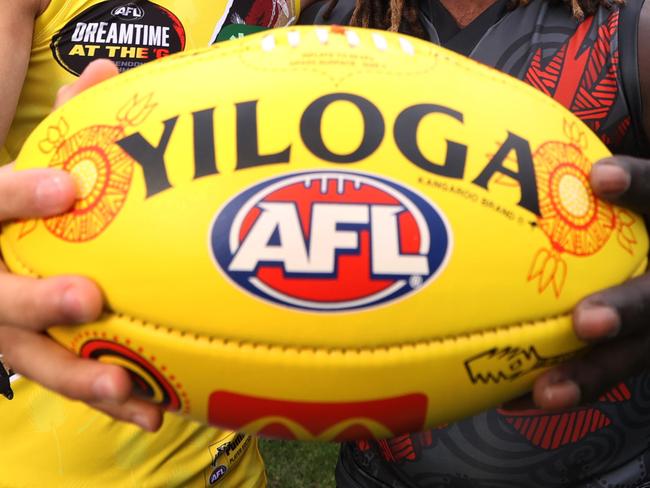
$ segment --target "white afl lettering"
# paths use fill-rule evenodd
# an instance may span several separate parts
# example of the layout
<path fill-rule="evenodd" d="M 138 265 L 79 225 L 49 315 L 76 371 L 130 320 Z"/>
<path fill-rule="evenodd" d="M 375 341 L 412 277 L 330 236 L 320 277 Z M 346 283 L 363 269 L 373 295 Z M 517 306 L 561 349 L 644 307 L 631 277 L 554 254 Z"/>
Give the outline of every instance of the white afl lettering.
<path fill-rule="evenodd" d="M 131 3 L 126 5 L 114 8 L 111 12 L 111 16 L 117 17 L 123 20 L 135 20 L 144 17 L 144 10 L 140 7 Z"/>
<path fill-rule="evenodd" d="M 229 271 L 254 271 L 260 262 L 273 262 L 282 263 L 287 272 L 303 272 L 308 265 L 308 256 L 295 204 L 288 202 L 262 202 L 257 205 L 262 211 L 259 217 L 244 240 L 229 267 Z M 279 238 L 279 245 L 274 245 L 270 243 L 276 231 Z"/>
<path fill-rule="evenodd" d="M 338 228 L 340 224 L 367 224 L 369 219 L 368 205 L 358 204 L 314 203 L 312 211 L 310 249 L 310 265 L 307 272 L 314 273 L 333 273 L 336 269 L 336 250 L 355 250 L 359 248 L 358 230 L 343 230 Z"/>
<path fill-rule="evenodd" d="M 337 251 L 354 251 L 360 248 L 359 230 L 345 230 L 340 226 L 351 225 L 363 225 L 370 228 L 371 238 L 372 272 L 377 275 L 427 275 L 429 271 L 427 257 L 420 255 L 401 255 L 400 247 L 398 215 L 406 209 L 401 206 L 327 203 L 315 203 L 312 208 L 310 227 L 311 231 L 308 249 L 304 238 L 296 205 L 292 202 L 262 202 L 257 205 L 261 212 L 232 260 L 229 271 L 253 272 L 261 263 L 280 263 L 289 273 L 330 274 L 335 273 Z M 271 243 L 275 235 L 279 242 Z"/>
<path fill-rule="evenodd" d="M 401 206 L 371 206 L 371 230 L 372 272 L 377 275 L 429 275 L 428 258 L 422 255 L 402 255 L 400 251 L 399 226 L 398 220 L 399 214 L 406 210 Z"/>
<path fill-rule="evenodd" d="M 119 7 L 114 11 L 114 15 L 131 16 L 135 11 L 136 10 L 132 7 Z"/>
<path fill-rule="evenodd" d="M 333 312 L 359 310 L 389 302 L 419 291 L 440 273 L 448 259 L 451 243 L 451 235 L 445 218 L 431 203 L 407 187 L 374 175 L 348 171 L 316 171 L 289 174 L 261 182 L 243 191 L 223 205 L 215 217 L 210 232 L 210 244 L 213 257 L 220 270 L 235 284 L 255 296 L 276 304 L 308 311 Z"/>

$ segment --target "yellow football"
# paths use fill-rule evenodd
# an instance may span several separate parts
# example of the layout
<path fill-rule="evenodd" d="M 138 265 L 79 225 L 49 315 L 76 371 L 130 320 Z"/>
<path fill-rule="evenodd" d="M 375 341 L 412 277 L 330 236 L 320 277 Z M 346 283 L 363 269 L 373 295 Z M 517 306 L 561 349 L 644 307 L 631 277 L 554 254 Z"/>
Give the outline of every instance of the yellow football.
<path fill-rule="evenodd" d="M 525 392 L 541 371 L 569 357 L 582 347 L 571 331 L 571 308 L 586 294 L 621 282 L 644 271 L 648 240 L 640 217 L 594 198 L 587 181 L 591 165 L 609 151 L 579 120 L 555 102 L 525 84 L 433 45 L 397 34 L 349 28 L 302 27 L 281 29 L 162 60 L 129 72 L 85 92 L 45 119 L 25 144 L 16 168 L 53 167 L 71 172 L 79 182 L 80 196 L 73 211 L 54 218 L 16 222 L 3 228 L 2 251 L 13 272 L 37 276 L 78 273 L 94 279 L 105 293 L 108 309 L 100 323 L 51 329 L 52 336 L 78 355 L 128 367 L 142 393 L 171 410 L 220 426 L 285 438 L 340 440 L 417 431 L 478 412 Z"/>

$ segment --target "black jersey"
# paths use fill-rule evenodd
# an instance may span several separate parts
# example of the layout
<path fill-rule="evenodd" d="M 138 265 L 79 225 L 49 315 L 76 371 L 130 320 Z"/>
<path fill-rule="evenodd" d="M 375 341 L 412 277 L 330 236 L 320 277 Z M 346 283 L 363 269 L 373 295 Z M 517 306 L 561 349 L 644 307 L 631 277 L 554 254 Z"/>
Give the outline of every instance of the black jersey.
<path fill-rule="evenodd" d="M 337 471 L 337 481 L 340 487 L 573 488 L 650 488 L 650 374 L 646 373 L 618 385 L 593 404 L 562 413 L 493 410 L 462 421 L 422 433 L 401 436 L 394 439 L 343 444 Z M 498 0 L 469 26 L 460 30 L 438 0 L 422 0 L 420 18 L 429 39 L 523 80 L 557 100 L 582 119 L 614 152 L 640 156 L 648 156 L 648 144 L 643 130 L 637 56 L 637 35 L 639 14 L 644 0 L 628 0 L 626 7 L 602 8 L 582 22 L 577 22 L 565 6 L 549 0 L 532 0 L 528 6 L 509 11 L 507 0 Z M 303 12 L 301 23 L 348 24 L 355 0 L 340 0 L 329 19 L 322 18 L 327 3 L 321 2 Z"/>
<path fill-rule="evenodd" d="M 646 154 L 648 150 L 640 118 L 641 105 L 638 78 L 637 47 L 637 33 L 639 13 L 644 0 L 628 0 L 627 8 L 600 8 L 597 13 L 578 23 L 566 7 L 551 0 L 534 0 L 527 6 L 508 11 L 508 0 L 498 0 L 465 29 L 459 29 L 451 16 L 437 0 L 423 0 L 419 16 L 429 40 L 505 72 L 530 84 L 556 99 L 578 116 L 599 135 L 613 152 L 637 155 Z M 302 24 L 348 24 L 354 7 L 355 0 L 339 0 L 328 20 L 323 17 L 329 1 L 320 1 L 305 10 L 299 19 Z"/>

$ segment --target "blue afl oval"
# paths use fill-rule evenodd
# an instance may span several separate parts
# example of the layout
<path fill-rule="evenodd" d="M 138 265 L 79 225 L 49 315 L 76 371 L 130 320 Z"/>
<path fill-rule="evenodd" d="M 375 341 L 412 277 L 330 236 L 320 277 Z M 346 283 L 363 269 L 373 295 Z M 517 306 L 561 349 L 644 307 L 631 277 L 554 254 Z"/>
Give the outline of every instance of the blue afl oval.
<path fill-rule="evenodd" d="M 219 465 L 214 469 L 209 478 L 209 484 L 212 485 L 216 483 L 220 480 L 226 475 L 228 470 L 227 466 L 223 465 Z"/>
<path fill-rule="evenodd" d="M 219 269 L 238 287 L 268 302 L 306 311 L 333 312 L 360 310 L 387 304 L 423 288 L 443 269 L 450 253 L 452 238 L 446 219 L 433 203 L 409 188 L 388 179 L 364 173 L 348 171 L 313 171 L 287 174 L 261 182 L 243 191 L 228 202 L 217 212 L 211 229 L 210 240 L 212 254 Z"/>

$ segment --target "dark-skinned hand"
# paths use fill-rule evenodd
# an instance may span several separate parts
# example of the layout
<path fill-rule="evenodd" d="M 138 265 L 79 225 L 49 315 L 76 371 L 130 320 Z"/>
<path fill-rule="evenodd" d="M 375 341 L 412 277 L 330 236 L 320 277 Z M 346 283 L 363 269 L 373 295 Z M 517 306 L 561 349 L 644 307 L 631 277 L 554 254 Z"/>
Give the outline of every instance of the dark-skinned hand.
<path fill-rule="evenodd" d="M 586 353 L 541 375 L 535 382 L 532 394 L 533 405 L 546 410 L 563 410 L 594 401 L 603 393 L 620 382 L 641 372 L 650 366 L 650 272 L 619 285 L 602 291 L 585 298 L 574 308 L 573 325 L 576 335 L 590 345 Z M 591 185 L 596 195 L 604 200 L 646 215 L 650 214 L 650 161 L 622 156 L 617 156 L 597 162 L 591 171 Z M 521 408 L 530 404 L 525 398 L 508 404 L 508 408 Z"/>

